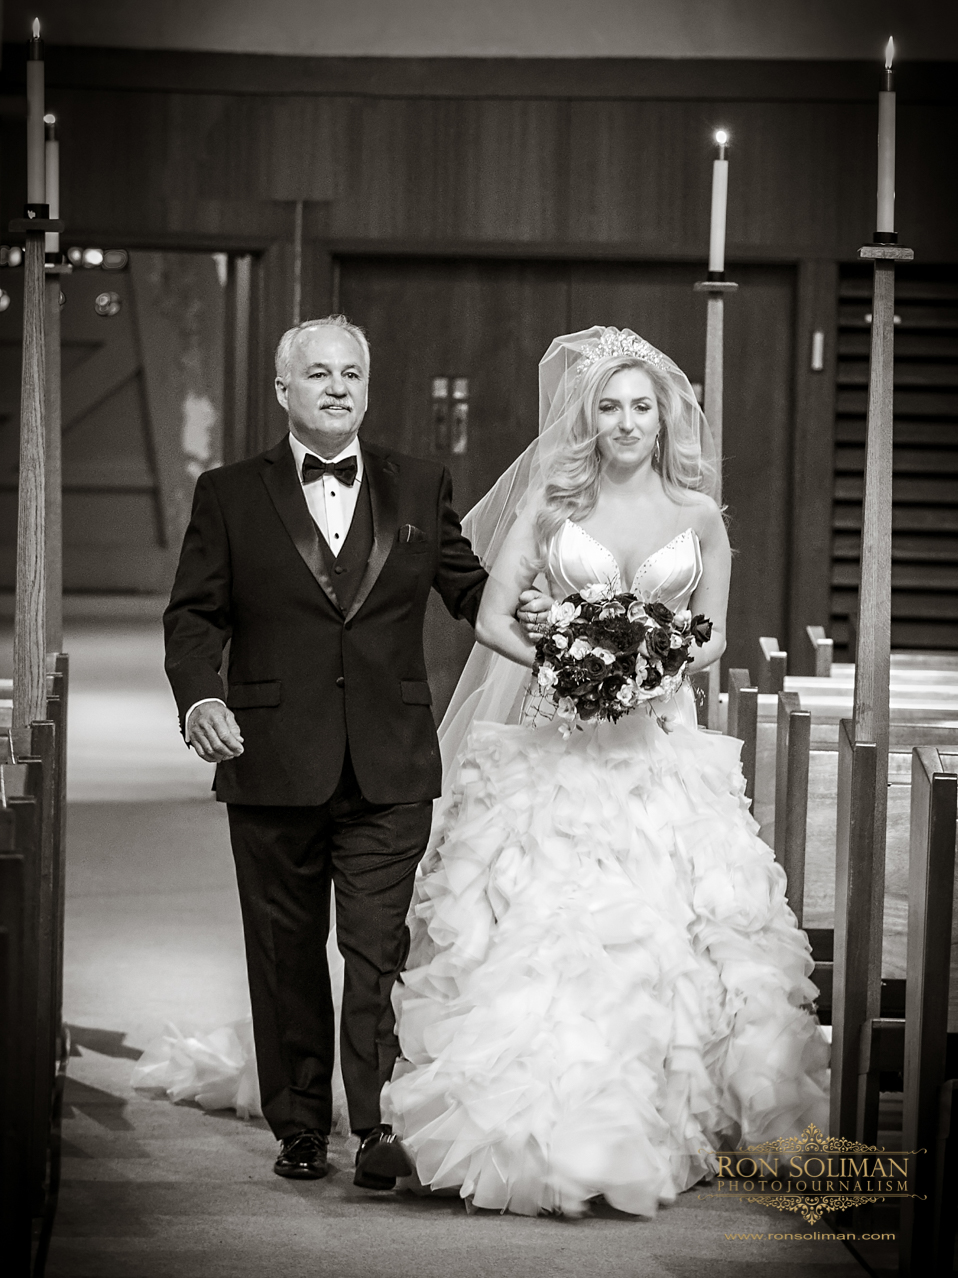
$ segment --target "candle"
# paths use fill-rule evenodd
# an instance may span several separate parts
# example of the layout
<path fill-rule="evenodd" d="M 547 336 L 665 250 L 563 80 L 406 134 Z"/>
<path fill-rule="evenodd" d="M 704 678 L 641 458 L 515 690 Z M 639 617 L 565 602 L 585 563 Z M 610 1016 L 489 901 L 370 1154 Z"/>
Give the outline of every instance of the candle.
<path fill-rule="evenodd" d="M 43 117 L 45 126 L 45 178 L 46 202 L 49 207 L 49 217 L 55 220 L 59 218 L 59 145 L 57 133 L 56 115 L 48 114 Z M 60 254 L 59 232 L 46 232 L 45 253 L 52 254 Z"/>
<path fill-rule="evenodd" d="M 882 238 L 895 233 L 895 163 L 896 101 L 892 67 L 894 52 L 894 41 L 890 37 L 886 46 L 885 67 L 882 89 L 879 94 L 878 173 L 876 233 Z"/>
<path fill-rule="evenodd" d="M 714 134 L 719 154 L 713 163 L 709 264 L 709 278 L 721 277 L 724 273 L 728 176 L 728 161 L 726 157 L 728 138 L 728 133 L 724 130 L 719 130 Z"/>
<path fill-rule="evenodd" d="M 45 204 L 45 164 L 44 79 L 43 43 L 41 39 L 39 19 L 35 19 L 32 28 L 32 37 L 28 44 L 26 72 L 27 88 L 27 201 L 31 204 Z"/>

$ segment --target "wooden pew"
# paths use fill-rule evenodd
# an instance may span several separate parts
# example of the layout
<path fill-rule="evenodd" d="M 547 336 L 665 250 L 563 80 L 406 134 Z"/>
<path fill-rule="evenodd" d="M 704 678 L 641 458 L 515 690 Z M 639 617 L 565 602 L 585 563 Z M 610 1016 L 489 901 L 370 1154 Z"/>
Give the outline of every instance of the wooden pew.
<path fill-rule="evenodd" d="M 774 842 L 775 857 L 785 870 L 788 883 L 788 900 L 800 926 L 803 918 L 806 837 L 811 730 L 811 714 L 803 709 L 798 695 L 793 692 L 779 692 L 778 697 Z"/>
<path fill-rule="evenodd" d="M 904 1083 L 903 1150 L 927 1150 L 916 1159 L 914 1191 L 924 1199 L 903 1199 L 899 1241 L 902 1278 L 951 1274 L 955 1232 L 944 1229 L 943 1213 L 954 1214 L 955 1202 L 945 1203 L 938 1196 L 945 1186 L 936 1184 L 941 1099 L 954 1096 L 954 1086 L 943 1091 L 950 1072 L 947 1067 L 949 990 L 955 875 L 955 846 L 958 821 L 958 753 L 947 756 L 933 747 L 916 747 L 913 753 L 911 796 L 908 939 L 908 979 L 904 1027 Z"/>
<path fill-rule="evenodd" d="M 854 939 L 861 919 L 871 911 L 868 875 L 836 854 L 834 918 L 822 918 L 823 876 L 829 872 L 829 852 L 842 825 L 838 818 L 840 752 L 821 725 L 810 734 L 794 693 L 782 693 L 778 698 L 780 718 L 776 756 L 776 808 L 782 819 L 775 822 L 775 851 L 788 877 L 789 902 L 801 922 L 806 922 L 816 964 L 813 978 L 820 987 L 818 1009 L 823 1023 L 831 1019 L 836 921 L 840 946 L 849 933 L 848 918 L 840 903 L 844 893 L 854 919 L 849 930 Z M 866 992 L 855 969 L 856 953 L 841 952 L 841 963 L 851 966 L 843 992 L 850 1004 L 847 1035 L 841 1023 L 835 1038 L 847 1071 L 846 1107 L 854 1091 L 857 1138 L 873 1144 L 877 1137 L 880 1074 L 902 1070 L 905 967 L 902 939 L 906 931 L 908 837 L 912 747 L 926 746 L 958 752 L 958 729 L 944 725 L 893 724 L 890 739 L 889 774 L 889 815 L 885 877 L 885 909 L 884 960 L 879 1017 L 867 1021 L 864 1010 Z M 859 749 L 857 762 L 847 739 L 844 766 L 867 767 L 869 750 Z M 958 1032 L 958 977 L 956 973 L 951 1014 L 952 1030 Z M 844 789 L 847 801 L 850 782 L 846 774 Z M 860 1035 L 854 1025 L 861 1009 Z"/>
<path fill-rule="evenodd" d="M 14 1258 L 12 1273 L 41 1275 L 52 1230 L 59 1182 L 59 1124 L 68 1045 L 62 1026 L 63 886 L 65 809 L 67 661 L 59 657 L 48 679 L 47 719 L 30 725 L 30 754 L 15 759 L 10 736 L 0 736 L 0 931 L 4 969 L 0 1003 L 3 1017 L 0 1038 L 13 1049 L 6 1053 L 0 1114 L 3 1138 L 0 1159 L 0 1217 L 10 1230 L 5 1256 Z M 30 1252 L 34 1235 L 39 1243 L 31 1269 Z"/>
<path fill-rule="evenodd" d="M 787 654 L 780 649 L 777 638 L 771 637 L 760 637 L 759 642 L 760 654 L 759 658 L 758 689 L 761 694 L 774 695 L 783 690 L 787 664 Z"/>
<path fill-rule="evenodd" d="M 833 640 L 827 637 L 823 627 L 810 625 L 805 627 L 810 649 L 809 658 L 810 674 L 819 678 L 828 678 L 831 673 L 833 658 Z"/>
<path fill-rule="evenodd" d="M 32 1020 L 25 987 L 25 962 L 28 922 L 32 909 L 30 848 L 38 843 L 37 807 L 33 798 L 25 800 L 10 799 L 0 807 L 0 933 L 3 943 L 0 1037 L 0 1119 L 3 1139 L 0 1143 L 0 1237 L 9 1272 L 18 1276 L 30 1274 L 32 1236 L 30 1186 L 24 1172 L 28 1160 L 30 1112 L 23 1102 L 32 1086 L 29 1026 Z M 0 760 L 10 755 L 0 739 Z"/>
<path fill-rule="evenodd" d="M 851 716 L 853 704 L 853 686 L 851 682 L 790 677 L 785 680 L 785 691 L 798 693 L 803 709 L 811 713 L 812 749 L 838 750 L 839 722 Z M 760 694 L 758 703 L 753 813 L 761 828 L 762 837 L 774 847 L 775 791 L 778 773 L 776 747 L 778 716 L 778 696 Z M 916 685 L 896 683 L 893 679 L 890 698 L 891 721 L 901 724 L 939 723 L 958 728 L 958 682 Z M 815 793 L 816 769 L 813 754 L 811 786 Z"/>
<path fill-rule="evenodd" d="M 743 741 L 741 760 L 747 798 L 753 801 L 755 793 L 757 735 L 758 690 L 752 683 L 748 670 L 735 668 L 728 671 L 728 686 L 726 731 L 728 735 Z"/>

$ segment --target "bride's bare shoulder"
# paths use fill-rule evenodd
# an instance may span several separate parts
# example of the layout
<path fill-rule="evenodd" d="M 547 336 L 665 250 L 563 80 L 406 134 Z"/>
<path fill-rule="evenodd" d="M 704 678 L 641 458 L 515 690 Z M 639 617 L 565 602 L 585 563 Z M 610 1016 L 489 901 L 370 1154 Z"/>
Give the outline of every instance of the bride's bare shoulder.
<path fill-rule="evenodd" d="M 690 490 L 683 494 L 682 502 L 688 512 L 689 526 L 693 528 L 703 541 L 712 537 L 725 535 L 725 524 L 721 508 L 713 498 L 705 493 Z"/>

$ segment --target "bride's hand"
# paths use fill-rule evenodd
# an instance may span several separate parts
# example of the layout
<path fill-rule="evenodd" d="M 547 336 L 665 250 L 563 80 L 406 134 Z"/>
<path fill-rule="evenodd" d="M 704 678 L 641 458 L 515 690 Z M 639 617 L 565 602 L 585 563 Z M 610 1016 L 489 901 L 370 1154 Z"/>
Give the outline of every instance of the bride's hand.
<path fill-rule="evenodd" d="M 516 617 L 529 638 L 534 642 L 537 635 L 543 632 L 546 615 L 553 605 L 553 601 L 550 597 L 535 589 L 528 589 L 521 592 L 519 596 L 519 606 L 516 612 Z"/>

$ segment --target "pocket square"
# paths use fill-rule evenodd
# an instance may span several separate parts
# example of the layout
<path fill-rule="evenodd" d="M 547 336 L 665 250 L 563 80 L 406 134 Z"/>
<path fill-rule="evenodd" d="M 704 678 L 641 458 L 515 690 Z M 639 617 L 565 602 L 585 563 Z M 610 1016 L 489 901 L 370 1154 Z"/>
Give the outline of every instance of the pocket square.
<path fill-rule="evenodd" d="M 410 524 L 406 524 L 399 529 L 398 536 L 398 541 L 402 544 L 407 544 L 417 542 L 421 542 L 426 540 L 425 534 L 422 530 L 415 526 Z"/>

